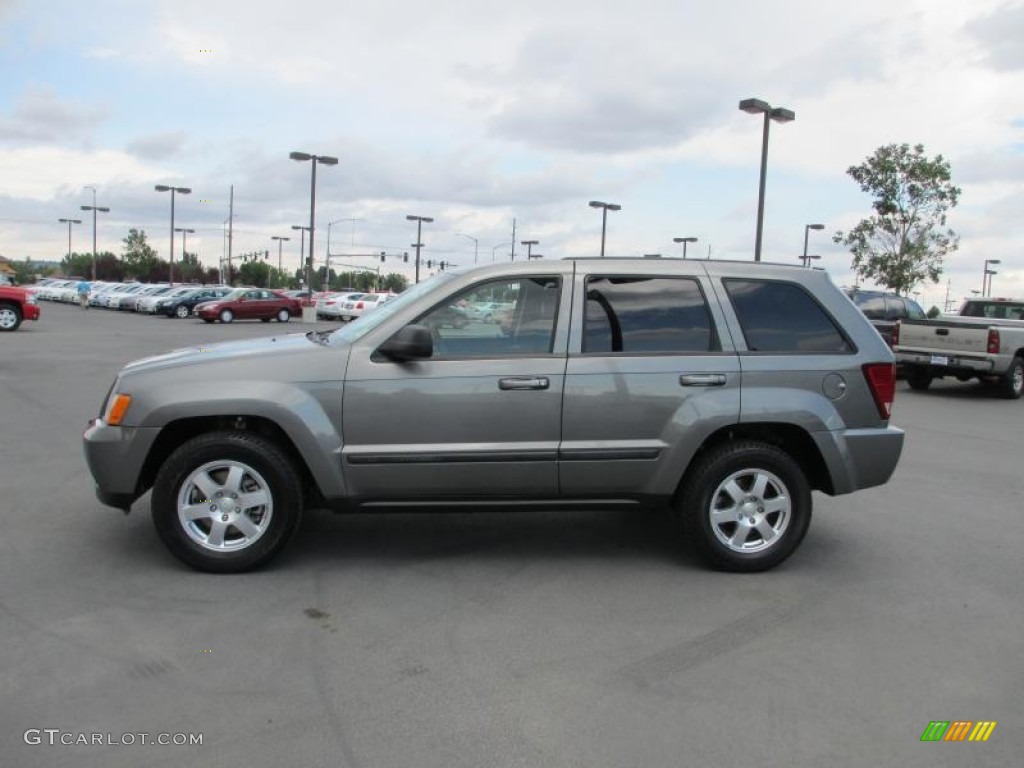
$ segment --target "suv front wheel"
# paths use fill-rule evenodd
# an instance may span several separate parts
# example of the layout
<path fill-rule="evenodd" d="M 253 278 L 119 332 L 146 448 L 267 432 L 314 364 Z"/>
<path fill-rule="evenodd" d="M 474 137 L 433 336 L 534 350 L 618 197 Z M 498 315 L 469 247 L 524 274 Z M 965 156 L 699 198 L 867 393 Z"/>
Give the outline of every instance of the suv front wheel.
<path fill-rule="evenodd" d="M 291 459 L 270 440 L 248 432 L 233 431 L 204 434 L 184 443 L 164 462 L 156 478 L 152 494 L 152 516 L 159 536 L 173 554 L 188 565 L 203 571 L 222 573 L 246 571 L 262 565 L 282 549 L 297 527 L 302 507 L 301 481 Z"/>
<path fill-rule="evenodd" d="M 757 572 L 773 568 L 791 555 L 802 541 L 809 527 L 812 509 L 811 491 L 803 471 L 790 455 L 776 446 L 755 441 L 742 441 L 718 447 L 698 460 L 683 490 L 679 507 L 687 537 L 692 540 L 700 555 L 716 569 L 738 572 Z"/>

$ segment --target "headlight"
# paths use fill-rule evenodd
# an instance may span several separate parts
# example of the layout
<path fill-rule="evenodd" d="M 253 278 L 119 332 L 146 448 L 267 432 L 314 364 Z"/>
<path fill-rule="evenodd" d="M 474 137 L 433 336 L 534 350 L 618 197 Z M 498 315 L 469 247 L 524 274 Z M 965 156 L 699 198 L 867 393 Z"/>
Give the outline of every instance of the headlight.
<path fill-rule="evenodd" d="M 37 304 L 37 298 L 34 293 L 28 293 L 26 297 L 26 304 Z"/>

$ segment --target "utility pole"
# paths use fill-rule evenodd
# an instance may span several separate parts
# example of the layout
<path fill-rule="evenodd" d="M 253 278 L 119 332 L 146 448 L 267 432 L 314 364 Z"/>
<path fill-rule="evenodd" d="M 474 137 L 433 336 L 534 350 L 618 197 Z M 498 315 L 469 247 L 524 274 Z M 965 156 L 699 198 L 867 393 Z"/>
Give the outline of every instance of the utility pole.
<path fill-rule="evenodd" d="M 516 218 L 513 218 L 512 237 L 511 262 L 515 260 L 515 254 L 516 234 Z"/>
<path fill-rule="evenodd" d="M 227 245 L 228 265 L 228 284 L 231 284 L 232 249 L 233 237 L 233 183 L 230 187 L 229 204 L 228 235 Z"/>

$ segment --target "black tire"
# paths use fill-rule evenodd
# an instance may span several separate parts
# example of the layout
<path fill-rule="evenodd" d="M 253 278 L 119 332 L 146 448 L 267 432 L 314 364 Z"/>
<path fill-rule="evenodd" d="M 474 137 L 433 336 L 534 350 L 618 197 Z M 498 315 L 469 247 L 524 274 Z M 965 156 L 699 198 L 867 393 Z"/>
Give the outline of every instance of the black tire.
<path fill-rule="evenodd" d="M 1019 399 L 1024 393 L 1024 361 L 1019 357 L 1014 357 L 1005 375 L 999 379 L 998 385 L 1000 396 L 1005 399 Z"/>
<path fill-rule="evenodd" d="M 252 433 L 223 431 L 200 435 L 179 446 L 163 464 L 157 475 L 152 493 L 152 516 L 159 538 L 178 559 L 196 569 L 213 573 L 233 573 L 247 571 L 265 564 L 285 546 L 297 528 L 302 512 L 302 493 L 300 476 L 290 458 L 272 441 Z M 233 509 L 210 507 L 209 517 L 196 517 L 190 527 L 181 520 L 178 509 L 179 496 L 199 487 L 189 479 L 205 465 L 212 467 L 207 476 L 213 488 L 232 488 L 227 469 L 215 465 L 228 462 L 245 467 L 239 472 L 243 483 L 248 483 L 241 496 L 255 491 L 270 496 L 270 505 L 259 506 L 254 518 Z M 234 519 L 247 521 L 246 527 L 262 531 L 252 536 L 252 543 L 246 543 L 247 536 L 242 528 L 226 521 L 230 512 Z M 224 523 L 219 532 L 224 542 L 219 548 L 202 540 L 214 538 L 213 527 L 222 513 Z M 217 502 L 239 504 L 218 496 L 208 500 L 212 505 Z M 207 503 L 193 498 L 190 504 L 197 510 Z M 216 491 L 229 497 L 229 491 Z"/>
<path fill-rule="evenodd" d="M 289 322 L 291 318 L 291 314 L 289 310 L 285 308 L 283 308 L 278 311 L 276 318 L 278 322 Z"/>
<path fill-rule="evenodd" d="M 189 307 L 183 304 L 177 306 L 174 311 L 174 315 L 178 318 L 183 319 L 187 318 L 191 313 Z"/>
<path fill-rule="evenodd" d="M 775 446 L 750 439 L 720 446 L 699 459 L 689 474 L 681 495 L 678 508 L 686 535 L 706 563 L 719 570 L 748 573 L 768 570 L 787 559 L 797 548 L 807 532 L 812 516 L 811 491 L 803 470 L 789 454 Z M 736 513 L 758 524 L 727 520 L 730 500 Z M 737 492 L 745 494 L 740 501 L 723 489 L 731 478 Z M 760 479 L 764 479 L 764 488 L 759 495 L 755 483 Z M 723 518 L 715 520 L 715 509 Z"/>
<path fill-rule="evenodd" d="M 260 318 L 260 321 L 264 323 L 269 323 L 271 319 L 272 318 Z"/>
<path fill-rule="evenodd" d="M 929 369 L 925 366 L 912 365 L 907 367 L 906 372 L 906 379 L 908 384 L 911 389 L 919 391 L 927 390 L 933 379 L 933 377 Z"/>
<path fill-rule="evenodd" d="M 23 317 L 20 307 L 16 304 L 8 302 L 0 302 L 0 332 L 12 332 L 17 330 L 22 323 Z"/>
<path fill-rule="evenodd" d="M 233 312 L 229 309 L 224 309 L 219 313 L 219 318 L 220 322 L 227 324 L 231 323 L 234 318 Z"/>
<path fill-rule="evenodd" d="M 205 323 L 212 324 L 214 321 L 214 319 L 210 318 L 204 318 L 206 317 L 202 318 Z"/>

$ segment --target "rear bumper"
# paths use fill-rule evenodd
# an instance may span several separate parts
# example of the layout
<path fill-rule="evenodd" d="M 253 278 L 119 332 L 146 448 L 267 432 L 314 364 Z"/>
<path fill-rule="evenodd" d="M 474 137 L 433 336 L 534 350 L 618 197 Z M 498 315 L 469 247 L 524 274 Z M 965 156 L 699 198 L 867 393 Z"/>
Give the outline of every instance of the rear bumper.
<path fill-rule="evenodd" d="M 817 433 L 813 436 L 825 461 L 832 480 L 833 495 L 840 495 L 884 484 L 891 478 L 901 455 L 905 436 L 903 430 L 891 426 L 872 429 L 854 429 Z"/>
<path fill-rule="evenodd" d="M 935 354 L 907 351 L 897 351 L 896 356 L 897 363 L 904 366 L 909 365 L 925 366 L 940 374 L 945 370 L 951 373 L 958 371 L 971 371 L 972 373 L 984 375 L 993 373 L 994 364 L 991 359 L 966 356 L 955 354 Z M 933 362 L 936 356 L 947 360 L 946 364 Z"/>

